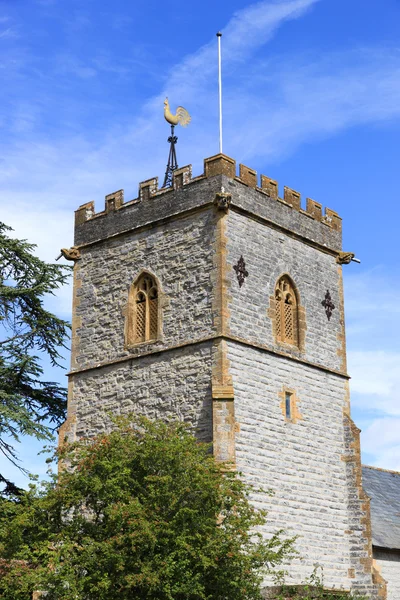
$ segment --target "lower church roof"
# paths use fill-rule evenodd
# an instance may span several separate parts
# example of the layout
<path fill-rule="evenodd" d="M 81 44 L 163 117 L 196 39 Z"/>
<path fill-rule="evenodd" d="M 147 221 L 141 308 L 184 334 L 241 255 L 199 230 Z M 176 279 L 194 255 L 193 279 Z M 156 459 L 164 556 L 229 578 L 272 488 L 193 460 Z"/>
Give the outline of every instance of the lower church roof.
<path fill-rule="evenodd" d="M 377 468 L 366 466 L 362 466 L 363 488 L 371 499 L 371 515 L 372 537 L 373 545 L 390 549 L 400 549 L 400 472 L 389 471 Z"/>

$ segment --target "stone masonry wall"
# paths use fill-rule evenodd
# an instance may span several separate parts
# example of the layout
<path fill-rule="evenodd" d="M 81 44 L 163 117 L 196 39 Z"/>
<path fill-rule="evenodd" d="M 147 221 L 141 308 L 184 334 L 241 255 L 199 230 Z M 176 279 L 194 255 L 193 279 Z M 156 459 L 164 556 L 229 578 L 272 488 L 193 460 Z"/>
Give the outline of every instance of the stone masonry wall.
<path fill-rule="evenodd" d="M 343 416 L 349 415 L 349 397 L 346 358 L 342 274 L 334 255 L 314 245 L 312 239 L 302 239 L 291 232 L 284 232 L 237 210 L 238 200 L 232 192 L 232 206 L 227 219 L 228 304 L 229 318 L 228 333 L 231 337 L 228 356 L 234 389 L 235 416 L 239 432 L 236 436 L 236 460 L 238 468 L 250 482 L 275 489 L 275 497 L 255 498 L 269 512 L 274 528 L 282 527 L 299 536 L 298 546 L 302 559 L 291 565 L 290 572 L 296 584 L 310 575 L 316 562 L 323 566 L 325 586 L 331 587 L 356 588 L 374 598 L 379 590 L 373 584 L 371 571 L 369 514 L 357 486 L 356 470 L 350 460 L 360 467 L 360 457 L 353 452 L 354 439 L 349 439 Z M 274 291 L 278 278 L 284 274 L 290 275 L 298 293 L 301 347 L 278 343 L 273 335 Z M 284 398 L 287 390 L 294 393 L 293 420 L 285 419 Z M 241 255 L 245 259 L 247 275 L 241 288 L 234 268 Z M 335 307 L 329 320 L 322 304 L 328 289 Z"/>
<path fill-rule="evenodd" d="M 239 208 L 254 214 L 311 241 L 335 250 L 341 250 L 342 242 L 341 219 L 331 209 L 326 210 L 333 215 L 334 227 L 328 226 L 326 222 L 322 222 L 320 218 L 316 216 L 310 205 L 315 204 L 312 200 L 307 199 L 307 211 L 301 210 L 301 196 L 285 187 L 284 199 L 279 198 L 277 194 L 273 194 L 267 191 L 267 196 L 251 186 L 242 184 L 238 179 L 230 180 L 224 179 L 225 192 L 232 194 L 232 203 Z"/>
<path fill-rule="evenodd" d="M 230 303 L 230 333 L 235 336 L 279 351 L 283 351 L 320 365 L 339 371 L 343 371 L 343 353 L 342 334 L 344 327 L 344 316 L 342 312 L 340 298 L 341 283 L 335 258 L 301 241 L 231 210 L 229 215 L 227 236 L 228 240 L 228 263 L 232 266 L 236 264 L 242 254 L 245 261 L 248 275 L 242 287 L 238 285 L 235 272 L 231 269 Z M 274 296 L 275 288 L 278 278 L 285 273 L 291 277 L 297 288 L 300 304 L 305 310 L 305 338 L 304 349 L 300 351 L 287 345 L 276 344 L 273 334 L 272 321 L 269 314 L 270 298 Z M 335 308 L 329 321 L 321 303 L 329 289 Z"/>
<path fill-rule="evenodd" d="M 275 490 L 274 497 L 258 492 L 253 495 L 256 504 L 271 511 L 266 536 L 283 527 L 290 535 L 299 534 L 297 546 L 302 556 L 290 566 L 291 583 L 301 583 L 313 570 L 316 561 L 324 567 L 325 586 L 351 588 L 355 578 L 349 540 L 349 496 L 357 492 L 347 470 L 343 415 L 349 408 L 345 360 L 344 322 L 340 268 L 335 261 L 341 246 L 341 218 L 328 208 L 324 216 L 320 204 L 308 199 L 306 211 L 301 208 L 299 193 L 286 187 L 283 199 L 278 197 L 277 183 L 263 176 L 258 188 L 255 172 L 241 164 L 238 178 L 234 161 L 220 154 L 205 161 L 205 174 L 192 180 L 190 166 L 175 172 L 172 189 L 157 191 L 156 179 L 140 183 L 139 198 L 124 204 L 122 190 L 106 197 L 106 210 L 95 215 L 92 202 L 82 206 L 76 213 L 75 241 L 81 256 L 75 268 L 74 348 L 69 398 L 69 420 L 78 437 L 90 437 L 112 426 L 108 414 L 135 413 L 154 418 L 180 418 L 194 425 L 200 439 L 210 441 L 235 464 L 249 482 Z M 129 287 L 143 269 L 153 274 L 159 282 L 163 333 L 158 341 L 126 349 L 124 332 Z M 269 311 L 276 281 L 284 272 L 290 275 L 298 289 L 303 320 L 304 342 L 299 350 L 275 344 Z M 242 254 L 249 275 L 240 289 L 233 267 Z M 294 392 L 294 420 L 288 421 L 284 414 L 284 389 Z M 328 288 L 336 308 L 329 322 L 321 302 Z"/>
<path fill-rule="evenodd" d="M 79 264 L 76 315 L 80 324 L 76 332 L 76 358 L 74 368 L 83 368 L 140 353 L 157 350 L 210 335 L 212 328 L 212 290 L 210 276 L 213 266 L 212 254 L 215 232 L 213 225 L 214 216 L 212 211 L 197 213 L 153 228 L 125 234 L 107 241 L 82 248 Z M 143 268 L 155 275 L 161 287 L 160 300 L 162 307 L 162 339 L 156 343 L 141 344 L 129 352 L 125 347 L 124 330 L 129 288 Z"/>
<path fill-rule="evenodd" d="M 334 250 L 341 250 L 341 219 L 335 212 L 327 208 L 323 216 L 321 204 L 307 198 L 306 209 L 302 208 L 300 194 L 285 186 L 283 198 L 278 197 L 278 183 L 262 175 L 258 187 L 256 174 L 253 170 L 249 178 L 249 169 L 241 165 L 237 178 L 235 161 L 223 155 L 218 155 L 204 160 L 204 174 L 192 179 L 191 166 L 183 167 L 173 174 L 173 188 L 157 190 L 157 177 L 140 183 L 138 198 L 124 203 L 123 190 L 107 195 L 105 201 L 105 211 L 95 212 L 94 202 L 89 202 L 81 206 L 75 213 L 75 245 L 80 246 L 137 228 L 142 227 L 159 220 L 168 219 L 186 211 L 212 203 L 216 193 L 223 191 L 232 195 L 232 202 L 242 210 L 251 212 L 281 228 L 287 229 L 318 244 Z"/>
<path fill-rule="evenodd" d="M 382 576 L 387 582 L 387 600 L 399 600 L 400 596 L 400 552 L 386 551 L 382 549 L 374 548 L 373 554 Z"/>
<path fill-rule="evenodd" d="M 352 574 L 353 586 L 357 593 L 370 599 L 386 600 L 386 584 L 374 566 L 372 545 L 370 504 L 370 500 L 362 487 L 361 449 L 360 444 L 360 431 L 353 422 L 348 411 L 344 411 L 344 452 L 342 459 L 346 467 L 348 498 L 348 532 L 350 547 L 350 570 Z"/>
<path fill-rule="evenodd" d="M 212 203 L 215 194 L 220 188 L 219 178 L 204 178 L 193 182 L 178 189 L 167 188 L 157 195 L 150 195 L 153 185 L 142 188 L 143 184 L 140 184 L 139 198 L 131 201 L 110 207 L 107 198 L 117 196 L 122 199 L 123 190 L 106 196 L 106 210 L 94 214 L 94 203 L 88 203 L 76 211 L 74 244 L 81 245 L 100 240 L 104 240 L 108 237 L 138 228 L 147 226 L 157 221 L 169 218 L 174 218 L 181 213 Z"/>
<path fill-rule="evenodd" d="M 149 418 L 180 419 L 193 425 L 199 438 L 204 441 L 212 442 L 211 372 L 212 368 L 212 346 L 210 342 L 150 355 L 119 364 L 92 370 L 74 375 L 74 402 L 76 406 L 78 437 L 91 437 L 111 427 L 109 414 L 116 415 L 133 413 L 144 415 Z"/>
<path fill-rule="evenodd" d="M 317 370 L 288 359 L 271 355 L 262 350 L 229 341 L 228 353 L 235 394 L 235 415 L 239 431 L 236 435 L 236 460 L 238 470 L 242 472 L 246 480 L 258 487 L 274 490 L 273 497 L 259 492 L 254 493 L 254 503 L 269 512 L 266 536 L 283 527 L 289 535 L 299 535 L 296 545 L 301 557 L 290 566 L 290 583 L 300 583 L 312 573 L 315 563 L 323 565 L 325 586 L 350 589 L 352 581 L 349 576 L 350 562 L 348 536 L 347 490 L 345 465 L 341 458 L 343 454 L 343 410 L 345 406 L 345 380 L 338 376 Z M 281 394 L 284 386 L 292 389 L 296 392 L 298 417 L 295 422 L 288 422 L 283 414 Z"/>

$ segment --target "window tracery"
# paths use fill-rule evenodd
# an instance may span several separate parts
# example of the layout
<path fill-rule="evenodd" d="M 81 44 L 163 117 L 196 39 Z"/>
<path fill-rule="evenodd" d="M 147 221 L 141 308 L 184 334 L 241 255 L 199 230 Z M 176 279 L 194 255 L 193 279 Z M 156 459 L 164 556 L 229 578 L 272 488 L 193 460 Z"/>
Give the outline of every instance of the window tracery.
<path fill-rule="evenodd" d="M 147 273 L 143 273 L 132 287 L 130 293 L 128 308 L 128 326 L 127 339 L 128 345 L 150 341 L 154 341 L 158 338 L 159 330 L 159 293 L 157 283 L 154 277 Z"/>
<path fill-rule="evenodd" d="M 298 307 L 296 293 L 294 287 L 288 276 L 284 275 L 278 281 L 275 290 L 275 329 L 277 341 L 298 346 L 299 342 Z"/>

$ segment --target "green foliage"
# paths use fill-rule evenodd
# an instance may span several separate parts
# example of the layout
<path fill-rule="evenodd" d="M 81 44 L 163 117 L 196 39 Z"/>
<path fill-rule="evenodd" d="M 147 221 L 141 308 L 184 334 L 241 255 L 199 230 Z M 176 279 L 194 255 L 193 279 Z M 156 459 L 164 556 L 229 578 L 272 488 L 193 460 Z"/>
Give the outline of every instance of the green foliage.
<path fill-rule="evenodd" d="M 51 439 L 51 429 L 46 423 L 50 422 L 56 427 L 65 419 L 66 393 L 64 388 L 53 382 L 40 381 L 43 373 L 39 358 L 35 353 L 47 355 L 53 365 L 57 365 L 60 358 L 59 349 L 64 345 L 69 325 L 43 308 L 43 299 L 47 294 L 51 294 L 67 281 L 70 271 L 70 267 L 44 263 L 33 254 L 34 245 L 30 244 L 24 240 L 19 240 L 8 237 L 7 232 L 11 229 L 0 222 L 0 452 L 16 465 L 17 459 L 15 446 L 21 435 L 32 435 L 39 439 Z M 6 486 L 6 492 L 16 492 L 15 486 L 0 473 L 0 483 Z"/>
<path fill-rule="evenodd" d="M 46 600 L 64 599 L 97 600 L 129 599 L 166 600 L 240 600 L 260 599 L 260 585 L 263 572 L 271 572 L 293 552 L 293 540 L 285 540 L 282 531 L 265 541 L 257 530 L 265 521 L 265 513 L 256 510 L 249 501 L 250 489 L 233 472 L 227 472 L 215 460 L 208 445 L 198 443 L 183 424 L 168 425 L 143 419 L 131 421 L 120 419 L 112 434 L 100 436 L 92 442 L 81 442 L 67 448 L 60 457 L 65 465 L 58 480 L 41 488 L 34 486 L 16 501 L 6 500 L 0 519 L 0 572 L 0 597 L 4 600 L 28 600 L 30 590 L 46 590 Z"/>
<path fill-rule="evenodd" d="M 324 588 L 323 575 L 323 568 L 319 565 L 315 565 L 313 572 L 303 585 L 298 586 L 282 585 L 280 590 L 274 597 L 275 600 L 367 600 L 365 597 L 360 595 L 355 592 L 350 592 L 337 589 L 338 590 L 327 590 Z"/>
<path fill-rule="evenodd" d="M 310 586 L 306 585 L 301 591 L 300 588 L 301 586 L 293 588 L 289 586 L 283 589 L 279 595 L 275 596 L 273 600 L 367 600 L 367 599 L 351 592 L 336 590 L 329 591 L 324 589 L 322 585 L 315 586 Z"/>

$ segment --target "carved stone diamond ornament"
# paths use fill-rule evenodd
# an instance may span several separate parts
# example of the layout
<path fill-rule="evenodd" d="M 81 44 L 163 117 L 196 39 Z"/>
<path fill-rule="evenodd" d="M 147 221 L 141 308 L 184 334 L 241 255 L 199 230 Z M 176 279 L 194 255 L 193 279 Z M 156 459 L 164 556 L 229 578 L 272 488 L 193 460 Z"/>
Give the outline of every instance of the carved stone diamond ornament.
<path fill-rule="evenodd" d="M 249 274 L 245 267 L 246 267 L 244 259 L 242 255 L 241 256 L 236 265 L 232 266 L 236 273 L 239 285 L 241 288 L 246 278 Z"/>
<path fill-rule="evenodd" d="M 321 302 L 322 306 L 324 306 L 325 310 L 328 320 L 329 321 L 332 315 L 333 310 L 335 309 L 335 305 L 333 304 L 329 290 L 327 290 L 325 295 L 325 299 Z"/>

